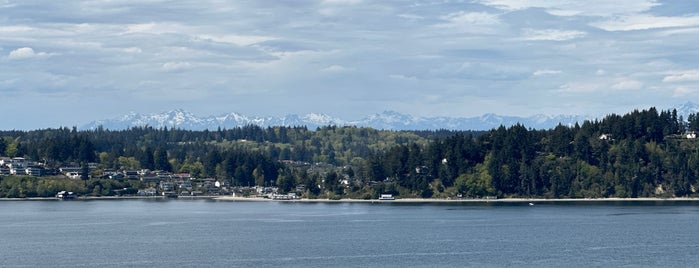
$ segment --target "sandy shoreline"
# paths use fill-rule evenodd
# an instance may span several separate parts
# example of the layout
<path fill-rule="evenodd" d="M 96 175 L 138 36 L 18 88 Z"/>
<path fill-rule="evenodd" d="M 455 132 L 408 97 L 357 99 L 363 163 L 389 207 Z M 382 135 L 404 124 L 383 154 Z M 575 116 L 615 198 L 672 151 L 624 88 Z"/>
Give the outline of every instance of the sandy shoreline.
<path fill-rule="evenodd" d="M 89 196 L 87 197 L 78 197 L 76 201 L 103 200 L 196 200 L 205 200 L 251 202 L 290 202 L 313 203 L 416 203 L 534 203 L 579 202 L 654 202 L 695 201 L 699 201 L 699 198 L 680 197 L 678 198 L 610 198 L 578 199 L 569 198 L 555 199 L 531 198 L 513 198 L 491 199 L 432 199 L 410 198 L 398 198 L 394 200 L 360 199 L 342 199 L 338 200 L 324 199 L 305 199 L 283 200 L 275 200 L 266 198 L 248 197 L 218 196 L 181 196 L 178 198 L 168 198 L 160 196 L 111 196 L 93 197 Z M 0 198 L 0 201 L 50 201 L 59 199 L 52 197 L 33 197 L 29 198 Z"/>
<path fill-rule="evenodd" d="M 608 198 L 586 199 L 572 199 L 568 198 L 560 199 L 522 198 L 485 199 L 431 199 L 409 198 L 398 198 L 394 200 L 381 200 L 373 199 L 369 200 L 363 199 L 342 199 L 338 200 L 322 199 L 306 199 L 284 200 L 275 200 L 263 198 L 251 198 L 241 197 L 223 196 L 214 198 L 215 200 L 224 201 L 260 202 L 304 202 L 311 203 L 315 202 L 338 203 L 534 203 L 577 202 L 637 202 L 690 201 L 699 201 L 699 198 Z"/>

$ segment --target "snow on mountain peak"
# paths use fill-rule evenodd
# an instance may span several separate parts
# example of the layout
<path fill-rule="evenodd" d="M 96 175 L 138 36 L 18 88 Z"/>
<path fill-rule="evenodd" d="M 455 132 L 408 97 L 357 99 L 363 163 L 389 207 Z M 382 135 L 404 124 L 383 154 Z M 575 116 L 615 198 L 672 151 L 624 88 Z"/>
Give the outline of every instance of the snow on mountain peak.
<path fill-rule="evenodd" d="M 330 125 L 338 123 L 339 120 L 335 119 L 330 116 L 325 114 L 310 113 L 306 115 L 301 118 L 305 121 L 311 122 L 322 125 Z"/>
<path fill-rule="evenodd" d="M 141 114 L 130 112 L 124 116 L 111 119 L 94 121 L 81 127 L 81 129 L 95 129 L 100 126 L 106 129 L 125 129 L 136 126 L 150 126 L 156 128 L 169 127 L 196 130 L 239 127 L 249 125 L 257 125 L 262 127 L 277 126 L 305 126 L 311 128 L 333 125 L 343 126 L 350 125 L 379 129 L 396 130 L 433 130 L 440 129 L 463 130 L 488 130 L 502 126 L 511 126 L 519 123 L 529 128 L 540 129 L 548 129 L 553 128 L 559 124 L 570 126 L 582 121 L 592 119 L 592 116 L 578 115 L 549 115 L 539 114 L 528 117 L 507 116 L 491 113 L 487 113 L 477 117 L 417 117 L 393 111 L 384 111 L 380 113 L 372 114 L 360 120 L 349 121 L 319 113 L 311 113 L 301 116 L 292 114 L 281 117 L 250 117 L 233 112 L 216 116 L 199 117 L 183 109 L 177 109 L 168 112 L 148 114 Z M 678 113 L 686 118 L 688 114 L 699 112 L 699 105 L 692 102 L 688 102 L 677 107 Z"/>
<path fill-rule="evenodd" d="M 689 101 L 685 103 L 676 108 L 678 115 L 682 116 L 686 119 L 688 115 L 693 114 L 695 114 L 699 112 L 699 105 L 690 101 Z"/>

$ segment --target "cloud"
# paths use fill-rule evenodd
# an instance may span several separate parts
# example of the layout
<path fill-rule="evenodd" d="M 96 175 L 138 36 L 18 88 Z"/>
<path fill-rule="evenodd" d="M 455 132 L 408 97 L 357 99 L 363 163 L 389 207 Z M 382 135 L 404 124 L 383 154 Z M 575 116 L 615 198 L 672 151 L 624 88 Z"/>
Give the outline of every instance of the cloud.
<path fill-rule="evenodd" d="M 362 3 L 362 0 L 323 0 L 322 3 L 322 4 L 333 5 L 354 5 Z"/>
<path fill-rule="evenodd" d="M 525 40 L 544 41 L 564 41 L 578 38 L 586 36 L 586 32 L 571 30 L 561 30 L 549 29 L 539 30 L 529 29 L 525 29 L 523 34 Z"/>
<path fill-rule="evenodd" d="M 426 18 L 424 17 L 419 15 L 413 14 L 399 14 L 398 17 L 405 19 L 414 21 L 423 20 Z"/>
<path fill-rule="evenodd" d="M 350 71 L 353 69 L 338 65 L 331 65 L 320 70 L 321 72 L 332 73 L 337 73 Z"/>
<path fill-rule="evenodd" d="M 631 16 L 617 17 L 609 20 L 594 22 L 589 25 L 608 31 L 623 31 L 644 30 L 661 28 L 682 27 L 699 26 L 699 16 L 670 17 L 662 16 L 656 16 L 645 14 L 640 14 Z"/>
<path fill-rule="evenodd" d="M 165 71 L 180 71 L 182 70 L 191 68 L 192 66 L 193 65 L 188 62 L 167 62 L 163 64 L 162 67 Z"/>
<path fill-rule="evenodd" d="M 680 29 L 676 29 L 666 30 L 658 33 L 658 36 L 663 37 L 665 37 L 673 35 L 695 35 L 699 32 L 699 28 L 678 28 Z"/>
<path fill-rule="evenodd" d="M 183 97 L 196 87 L 208 99 L 181 103 L 217 113 L 232 107 L 250 114 L 324 112 L 319 104 L 335 100 L 339 90 L 352 91 L 353 98 L 338 100 L 347 116 L 360 118 L 378 107 L 390 109 L 417 107 L 429 112 L 445 108 L 442 112 L 456 114 L 506 111 L 546 113 L 555 112 L 548 108 L 564 103 L 590 110 L 618 111 L 620 104 L 634 102 L 668 106 L 680 95 L 699 94 L 691 90 L 699 80 L 699 72 L 695 60 L 699 9 L 681 1 L 657 0 L 440 0 L 394 1 L 324 0 L 308 1 L 180 1 L 165 5 L 163 0 L 133 1 L 121 0 L 103 1 L 13 1 L 21 4 L 3 9 L 0 42 L 0 69 L 0 90 L 22 88 L 19 92 L 40 92 L 49 88 L 73 96 L 89 92 L 97 99 L 110 99 L 114 104 L 102 105 L 118 114 L 126 102 L 135 110 L 160 98 L 165 89 L 172 89 Z M 282 103 L 282 96 L 315 96 L 312 100 L 300 97 L 297 103 L 262 110 L 256 100 Z M 424 96 L 426 91 L 454 104 L 434 106 Z M 477 97 L 484 103 L 502 103 L 497 106 L 483 105 L 484 110 L 462 105 Z M 162 100 L 156 109 L 169 110 L 174 103 Z M 612 98 L 608 96 L 627 96 L 634 89 L 646 89 L 630 98 Z M 656 29 L 650 33 L 633 29 Z M 590 102 L 598 105 L 594 108 L 586 107 Z M 237 98 L 243 93 L 251 99 Z M 551 90 L 568 93 L 552 94 Z"/>
<path fill-rule="evenodd" d="M 540 0 L 528 0 L 530 1 L 522 0 L 481 0 L 479 2 L 485 5 L 492 6 L 501 9 L 510 11 L 519 10 L 535 7 L 540 7 L 545 8 L 550 7 L 555 5 L 552 1 Z"/>
<path fill-rule="evenodd" d="M 176 23 L 156 23 L 153 22 L 149 23 L 144 23 L 127 25 L 125 31 L 126 34 L 146 33 L 151 34 L 178 33 L 187 32 L 190 30 L 188 28 L 180 24 Z"/>
<path fill-rule="evenodd" d="M 14 50 L 9 53 L 8 58 L 11 59 L 24 59 L 29 58 L 40 57 L 48 55 L 48 54 L 44 52 L 40 52 L 36 53 L 31 47 L 23 47 Z"/>
<path fill-rule="evenodd" d="M 539 70 L 535 71 L 532 75 L 536 76 L 551 75 L 561 74 L 563 72 L 559 70 L 554 70 L 542 69 L 544 70 Z"/>
<path fill-rule="evenodd" d="M 217 42 L 229 43 L 234 44 L 240 46 L 247 46 L 260 43 L 277 39 L 277 38 L 269 36 L 244 35 L 238 35 L 226 34 L 224 35 L 198 35 L 197 37 L 201 39 L 207 40 L 211 40 Z"/>
<path fill-rule="evenodd" d="M 591 93 L 599 91 L 603 89 L 603 87 L 601 84 L 593 82 L 571 82 L 563 84 L 559 87 L 557 91 L 564 93 Z"/>
<path fill-rule="evenodd" d="M 627 79 L 622 79 L 622 80 L 612 85 L 611 88 L 617 90 L 635 90 L 640 89 L 643 87 L 643 83 L 639 81 L 635 80 Z"/>
<path fill-rule="evenodd" d="M 392 79 L 403 80 L 412 81 L 416 81 L 418 80 L 416 77 L 412 76 L 408 76 L 401 74 L 392 74 L 388 77 Z"/>
<path fill-rule="evenodd" d="M 691 95 L 697 92 L 697 90 L 689 87 L 683 86 L 679 86 L 681 87 L 676 87 L 673 91 L 673 97 L 684 97 L 690 95 Z"/>
<path fill-rule="evenodd" d="M 606 17 L 610 16 L 634 14 L 645 12 L 656 6 L 661 5 L 655 0 L 617 0 L 613 1 L 605 0 L 588 0 L 584 1 L 574 0 L 558 0 L 554 1 L 548 0 L 476 0 L 482 4 L 508 11 L 524 10 L 531 8 L 542 8 L 548 13 L 555 16 L 599 16 Z"/>
<path fill-rule="evenodd" d="M 341 13 L 350 12 L 352 8 L 360 6 L 364 2 L 361 0 L 324 0 L 320 2 L 320 8 L 318 9 L 318 13 L 324 16 L 333 17 L 331 16 L 336 16 Z"/>
<path fill-rule="evenodd" d="M 695 81 L 699 81 L 699 69 L 694 69 L 696 70 L 689 70 L 678 72 L 665 76 L 662 81 L 665 82 L 671 83 L 676 82 Z"/>
<path fill-rule="evenodd" d="M 125 47 L 127 48 L 123 48 L 122 51 L 128 53 L 141 53 L 143 52 L 141 48 L 135 47 Z"/>
<path fill-rule="evenodd" d="M 459 27 L 473 25 L 493 25 L 500 24 L 501 22 L 497 14 L 495 14 L 484 12 L 468 12 L 460 11 L 458 12 L 450 13 L 440 18 L 448 23 L 440 25 L 450 27 Z"/>

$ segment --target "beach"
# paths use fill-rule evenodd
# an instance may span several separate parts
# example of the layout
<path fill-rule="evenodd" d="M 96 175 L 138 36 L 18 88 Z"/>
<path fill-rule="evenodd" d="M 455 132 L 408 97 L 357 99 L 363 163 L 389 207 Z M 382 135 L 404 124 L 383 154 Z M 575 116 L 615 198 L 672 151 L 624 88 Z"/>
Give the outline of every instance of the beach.
<path fill-rule="evenodd" d="M 363 199 L 340 199 L 336 200 L 326 199 L 305 199 L 279 200 L 275 200 L 267 198 L 247 197 L 219 196 L 213 198 L 214 200 L 225 201 L 260 202 L 310 202 L 343 203 L 499 203 L 544 203 L 567 202 L 642 202 L 673 201 L 699 201 L 699 198 L 680 197 L 676 198 L 654 198 L 650 197 L 646 198 L 570 198 L 553 199 L 533 198 L 512 198 L 490 199 L 470 199 L 466 198 L 442 199 L 436 199 L 432 198 L 428 199 L 416 198 L 397 198 L 393 200 Z"/>
<path fill-rule="evenodd" d="M 530 203 L 534 204 L 538 203 L 591 202 L 650 202 L 699 201 L 699 198 L 691 197 L 684 197 L 662 198 L 653 197 L 633 198 L 564 198 L 556 199 L 534 198 L 510 198 L 488 199 L 456 198 L 448 199 L 428 198 L 430 199 L 416 198 L 397 198 L 393 200 L 363 199 L 312 199 L 302 198 L 298 199 L 282 200 L 258 197 L 213 196 L 180 196 L 177 198 L 169 198 L 161 196 L 80 196 L 74 200 L 67 200 L 71 201 L 110 200 L 125 200 L 130 199 L 157 200 L 161 199 L 165 200 L 169 199 L 176 200 L 208 200 L 242 202 L 290 202 L 313 203 L 418 203 Z M 54 197 L 31 197 L 27 198 L 0 198 L 0 201 L 42 201 L 61 200 Z"/>

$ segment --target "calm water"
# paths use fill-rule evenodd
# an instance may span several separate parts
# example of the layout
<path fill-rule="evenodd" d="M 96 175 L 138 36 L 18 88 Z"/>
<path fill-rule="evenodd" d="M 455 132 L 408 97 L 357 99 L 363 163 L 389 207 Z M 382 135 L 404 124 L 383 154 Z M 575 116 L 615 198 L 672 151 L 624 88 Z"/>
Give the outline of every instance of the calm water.
<path fill-rule="evenodd" d="M 238 202 L 222 202 L 199 200 L 150 201 L 146 200 L 125 200 L 121 201 L 0 201 L 0 267 L 269 267 L 280 266 L 303 267 L 365 267 L 379 265 L 383 267 L 568 267 L 572 266 L 595 267 L 643 266 L 652 267 L 686 267 L 699 265 L 699 203 L 694 202 L 575 204 L 538 204 L 534 206 L 523 204 L 385 204 Z"/>

